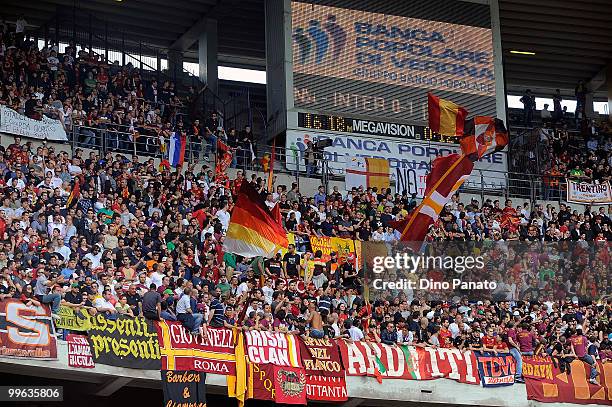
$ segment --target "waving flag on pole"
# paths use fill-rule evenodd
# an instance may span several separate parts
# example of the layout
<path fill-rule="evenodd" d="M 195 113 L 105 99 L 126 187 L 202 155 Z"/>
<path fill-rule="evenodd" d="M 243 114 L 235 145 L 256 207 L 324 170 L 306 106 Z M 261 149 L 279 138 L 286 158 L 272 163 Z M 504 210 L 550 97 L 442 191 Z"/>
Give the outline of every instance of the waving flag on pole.
<path fill-rule="evenodd" d="M 170 136 L 169 149 L 169 160 L 171 167 L 176 168 L 182 166 L 184 162 L 186 146 L 186 134 L 181 132 L 175 132 Z"/>
<path fill-rule="evenodd" d="M 433 132 L 448 136 L 462 136 L 464 133 L 464 127 L 466 118 L 468 111 L 464 108 L 450 101 L 442 99 L 428 92 L 428 110 L 429 126 Z"/>
<path fill-rule="evenodd" d="M 390 186 L 389 163 L 387 159 L 375 158 L 356 157 L 347 162 L 345 171 L 346 175 L 345 180 L 347 190 L 360 187 L 368 188 L 369 187 L 377 187 L 379 191 Z"/>
<path fill-rule="evenodd" d="M 464 137 L 460 139 L 460 143 L 463 153 L 469 157 L 474 162 L 485 155 L 502 150 L 509 143 L 509 137 L 503 121 L 496 118 L 484 116 L 477 116 L 472 119 L 466 121 L 464 133 Z"/>
<path fill-rule="evenodd" d="M 71 208 L 78 200 L 80 196 L 80 178 L 76 176 L 75 183 L 69 196 L 67 200 L 66 207 L 67 208 Z"/>
<path fill-rule="evenodd" d="M 432 164 L 432 169 L 430 173 L 427 177 L 425 196 L 422 202 L 415 210 L 410 218 L 405 222 L 399 222 L 393 226 L 397 228 L 401 225 L 401 241 L 423 242 L 429 229 L 429 226 L 437 220 L 440 213 L 444 207 L 450 200 L 452 196 L 469 176 L 474 166 L 473 162 L 465 155 L 452 154 L 447 156 L 437 157 Z"/>
<path fill-rule="evenodd" d="M 287 248 L 288 244 L 287 234 L 282 225 L 272 215 L 253 186 L 247 182 L 243 182 L 240 189 L 235 207 L 232 212 L 228 229 L 224 242 L 224 251 L 247 257 L 262 256 L 268 258 L 272 257 L 282 248 Z"/>

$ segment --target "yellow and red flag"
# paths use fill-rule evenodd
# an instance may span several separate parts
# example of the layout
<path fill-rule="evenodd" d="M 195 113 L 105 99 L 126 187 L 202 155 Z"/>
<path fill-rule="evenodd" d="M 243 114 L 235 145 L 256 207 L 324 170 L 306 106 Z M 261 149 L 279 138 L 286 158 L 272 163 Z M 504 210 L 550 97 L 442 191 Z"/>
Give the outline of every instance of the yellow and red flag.
<path fill-rule="evenodd" d="M 66 207 L 67 208 L 71 208 L 78 200 L 80 196 L 80 178 L 76 176 L 75 183 L 69 196 L 67 200 Z"/>
<path fill-rule="evenodd" d="M 464 133 L 465 122 L 468 111 L 462 107 L 453 102 L 439 98 L 428 92 L 428 110 L 429 126 L 433 132 L 448 136 L 462 136 Z"/>
<path fill-rule="evenodd" d="M 224 251 L 247 257 L 261 256 L 270 258 L 282 248 L 287 248 L 288 244 L 287 234 L 282 225 L 274 218 L 257 192 L 249 182 L 243 182 L 240 189 L 235 207 L 233 209 L 224 243 Z"/>
<path fill-rule="evenodd" d="M 485 116 L 477 116 L 465 122 L 464 137 L 460 138 L 460 143 L 463 153 L 469 157 L 473 162 L 487 154 L 501 150 L 509 143 L 509 137 L 503 121 L 496 118 Z"/>
<path fill-rule="evenodd" d="M 401 232 L 401 241 L 423 242 L 429 229 L 429 226 L 437 220 L 440 213 L 444 207 L 450 200 L 452 196 L 469 176 L 474 166 L 473 162 L 465 155 L 451 154 L 451 155 L 438 157 L 434 160 L 430 174 L 427 175 L 425 196 L 421 204 L 416 208 L 411 217 L 403 221 L 398 222 L 392 225 Z"/>
<path fill-rule="evenodd" d="M 356 157 L 347 162 L 345 171 L 346 173 L 345 179 L 346 189 L 350 190 L 354 187 L 356 188 L 361 187 L 365 188 L 372 187 L 378 188 L 378 191 L 390 187 L 389 161 L 387 159 L 377 158 Z"/>

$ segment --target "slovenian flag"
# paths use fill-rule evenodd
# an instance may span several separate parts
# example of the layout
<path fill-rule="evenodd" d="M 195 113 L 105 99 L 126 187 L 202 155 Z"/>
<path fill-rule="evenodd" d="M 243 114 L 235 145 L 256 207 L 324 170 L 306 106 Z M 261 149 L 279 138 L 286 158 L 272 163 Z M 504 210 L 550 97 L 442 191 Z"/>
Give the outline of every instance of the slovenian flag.
<path fill-rule="evenodd" d="M 183 165 L 185 155 L 186 143 L 186 137 L 185 133 L 175 132 L 170 136 L 169 151 L 169 156 L 168 156 L 170 164 L 173 168 L 176 168 Z"/>

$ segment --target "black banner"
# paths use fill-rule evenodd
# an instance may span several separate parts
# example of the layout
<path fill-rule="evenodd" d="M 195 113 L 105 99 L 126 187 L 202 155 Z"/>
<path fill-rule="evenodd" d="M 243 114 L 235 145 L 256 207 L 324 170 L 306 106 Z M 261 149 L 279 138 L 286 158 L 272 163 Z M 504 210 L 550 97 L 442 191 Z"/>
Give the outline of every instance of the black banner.
<path fill-rule="evenodd" d="M 197 371 L 179 371 L 161 370 L 162 386 L 164 397 L 164 407 L 176 407 L 180 406 L 201 407 L 206 407 L 206 386 L 205 381 L 206 377 L 206 373 Z"/>
<path fill-rule="evenodd" d="M 135 318 L 124 316 L 120 316 L 115 319 L 108 319 L 103 315 L 97 315 L 91 318 L 92 327 L 88 332 L 88 337 L 91 347 L 91 351 L 96 364 L 101 364 L 138 369 L 153 370 L 159 370 L 161 366 L 159 345 L 156 328 L 151 322 L 141 318 Z"/>

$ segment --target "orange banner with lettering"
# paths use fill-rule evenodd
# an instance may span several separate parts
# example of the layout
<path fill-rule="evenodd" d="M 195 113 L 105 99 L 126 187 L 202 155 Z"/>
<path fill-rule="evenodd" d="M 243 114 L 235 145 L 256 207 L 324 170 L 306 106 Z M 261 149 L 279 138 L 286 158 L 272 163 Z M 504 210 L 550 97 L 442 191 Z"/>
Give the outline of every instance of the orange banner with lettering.
<path fill-rule="evenodd" d="M 574 360 L 571 364 L 571 373 L 561 372 L 558 363 L 554 364 L 550 357 L 534 357 L 524 356 L 522 371 L 525 379 L 528 399 L 543 402 L 590 404 L 599 404 L 608 405 L 612 404 L 612 364 L 608 363 L 603 364 L 599 361 L 596 362 L 596 367 L 599 374 L 597 378 L 599 385 L 589 383 L 590 366 L 579 360 Z"/>

